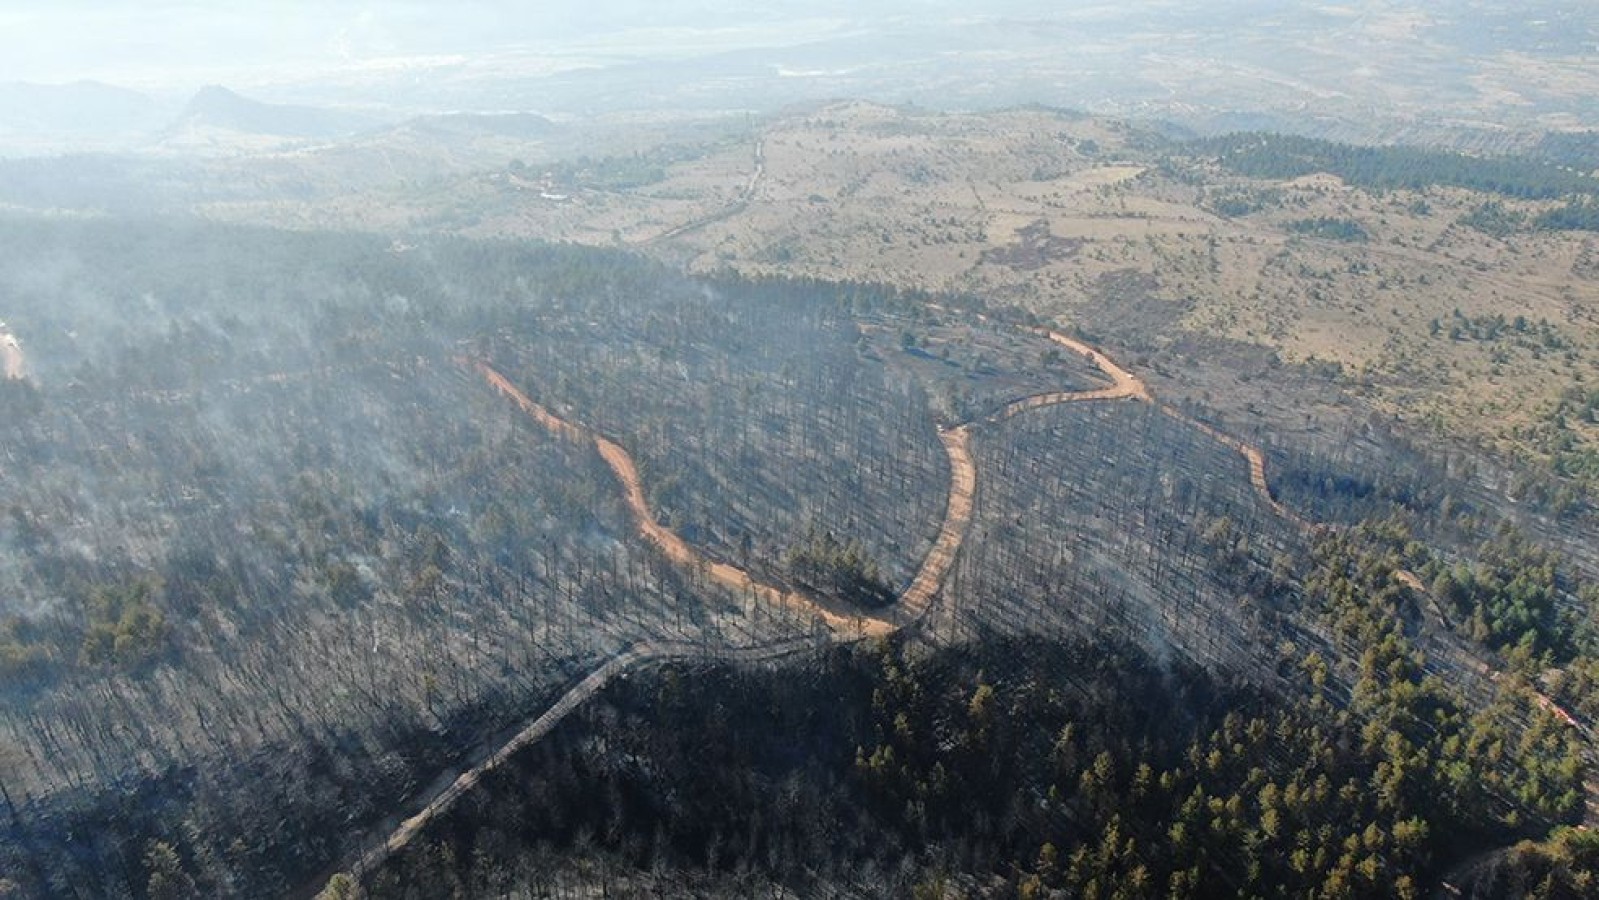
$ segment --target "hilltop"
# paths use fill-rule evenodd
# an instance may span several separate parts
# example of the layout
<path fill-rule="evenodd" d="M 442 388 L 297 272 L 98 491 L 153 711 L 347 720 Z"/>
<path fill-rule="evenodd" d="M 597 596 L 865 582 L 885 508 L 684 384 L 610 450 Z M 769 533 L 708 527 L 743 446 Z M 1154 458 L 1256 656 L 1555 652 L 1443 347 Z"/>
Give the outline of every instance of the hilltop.
<path fill-rule="evenodd" d="M 636 247 L 700 272 L 853 280 L 972 295 L 1070 322 L 1137 356 L 1164 390 L 1231 410 L 1239 427 L 1307 427 L 1272 416 L 1252 379 L 1279 364 L 1309 365 L 1348 400 L 1411 431 L 1511 454 L 1531 454 L 1567 472 L 1599 437 L 1568 407 L 1599 367 L 1599 267 L 1593 233 L 1537 225 L 1562 209 L 1582 177 L 1529 157 L 1461 174 L 1462 155 L 1409 150 L 1363 163 L 1410 172 L 1398 181 L 1373 181 L 1337 162 L 1343 144 L 1279 145 L 1292 167 L 1275 171 L 1216 142 L 1190 142 L 1122 122 L 1043 108 L 961 115 L 846 101 L 800 110 L 726 137 L 644 153 L 548 166 L 536 177 L 517 168 L 430 185 L 426 191 L 397 186 L 363 193 L 359 203 L 333 192 L 301 204 L 278 201 L 215 208 L 223 216 L 382 230 L 410 228 Z"/>

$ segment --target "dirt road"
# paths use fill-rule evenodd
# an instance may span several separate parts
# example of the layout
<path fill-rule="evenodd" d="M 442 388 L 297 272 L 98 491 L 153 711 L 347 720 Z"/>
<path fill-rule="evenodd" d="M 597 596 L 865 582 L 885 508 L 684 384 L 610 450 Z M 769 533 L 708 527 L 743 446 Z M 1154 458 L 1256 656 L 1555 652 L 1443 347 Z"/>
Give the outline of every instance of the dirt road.
<path fill-rule="evenodd" d="M 1291 522 L 1301 529 L 1311 530 L 1321 527 L 1292 510 L 1278 500 L 1272 492 L 1266 474 L 1266 461 L 1263 451 L 1249 443 L 1227 434 L 1168 405 L 1163 404 L 1159 406 L 1162 413 L 1206 435 L 1243 456 L 1249 466 L 1249 479 L 1257 494 L 1280 517 Z"/>
<path fill-rule="evenodd" d="M 733 202 L 713 213 L 677 226 L 641 241 L 646 246 L 663 242 L 700 229 L 729 218 L 746 209 L 755 196 L 758 187 L 765 174 L 764 141 L 757 138 L 754 149 L 754 165 L 749 179 Z"/>
<path fill-rule="evenodd" d="M 1155 404 L 1162 413 L 1200 432 L 1243 456 L 1248 465 L 1250 482 L 1264 502 L 1278 515 L 1302 528 L 1312 528 L 1316 526 L 1277 500 L 1271 490 L 1266 474 L 1266 459 L 1261 449 L 1198 420 L 1167 404 L 1156 403 L 1155 398 L 1145 382 L 1113 361 L 1101 351 L 1078 340 L 1054 331 L 1039 328 L 1036 332 L 1084 356 L 1112 380 L 1112 386 L 1092 391 L 1040 394 L 1012 402 L 1002 409 L 996 418 L 1004 419 L 1026 411 L 1060 403 L 1128 399 Z"/>
<path fill-rule="evenodd" d="M 633 645 L 604 661 L 563 694 L 556 703 L 502 744 L 463 771 L 420 810 L 399 824 L 382 843 L 371 847 L 348 870 L 359 874 L 370 871 L 407 846 L 435 818 L 444 812 L 462 796 L 476 787 L 485 775 L 504 764 L 518 752 L 546 736 L 566 717 L 619 676 L 644 664 L 696 658 L 705 655 L 705 646 L 684 642 L 641 642 Z M 803 638 L 718 653 L 717 659 L 746 663 L 770 661 L 814 649 L 814 641 Z"/>
<path fill-rule="evenodd" d="M 889 619 L 865 614 L 855 607 L 757 582 L 744 570 L 726 563 L 710 560 L 693 549 L 677 534 L 660 523 L 648 505 L 635 461 L 619 444 L 582 426 L 565 421 L 533 401 L 490 366 L 480 362 L 475 365 L 488 381 L 544 427 L 566 440 L 577 442 L 592 442 L 623 487 L 625 500 L 642 536 L 654 545 L 676 565 L 702 574 L 711 580 L 741 595 L 752 595 L 761 602 L 820 617 L 834 632 L 859 637 L 884 636 L 898 629 L 899 624 Z"/>
<path fill-rule="evenodd" d="M 1059 404 L 1130 399 L 1142 402 L 1152 402 L 1152 397 L 1146 384 L 1099 351 L 1077 340 L 1053 331 L 1038 329 L 1038 333 L 1084 356 L 1113 381 L 1110 387 L 1083 391 L 1042 393 L 1017 400 L 1006 405 L 992 417 L 992 421 L 1001 421 L 1029 411 Z"/>
<path fill-rule="evenodd" d="M 1052 341 L 1085 357 L 1113 381 L 1113 387 L 1098 391 L 1080 392 L 1073 394 L 1051 394 L 1042 396 L 1064 396 L 1070 401 L 1097 399 L 1132 399 L 1144 402 L 1153 402 L 1153 396 L 1146 383 L 1116 363 L 1100 350 L 1076 339 L 1052 330 L 1038 329 L 1035 330 Z"/>
<path fill-rule="evenodd" d="M 939 533 L 911 584 L 901 596 L 894 610 L 896 626 L 906 627 L 921 620 L 929 610 L 933 599 L 941 588 L 967 533 L 974 507 L 977 473 L 970 447 L 971 441 L 969 426 L 962 426 L 941 431 L 940 438 L 949 457 L 951 478 L 944 520 Z"/>
<path fill-rule="evenodd" d="M 1003 409 L 999 417 L 1005 418 L 1028 410 L 1063 402 L 1080 402 L 1086 400 L 1131 399 L 1155 404 L 1162 413 L 1197 430 L 1243 456 L 1249 467 L 1249 478 L 1257 493 L 1279 516 L 1307 529 L 1316 526 L 1277 500 L 1271 490 L 1266 474 L 1266 459 L 1261 449 L 1198 420 L 1167 404 L 1158 403 L 1145 382 L 1117 364 L 1101 351 L 1078 340 L 1054 331 L 1038 329 L 1038 333 L 1086 357 L 1113 381 L 1112 386 L 1094 391 L 1039 395 L 1016 401 Z"/>

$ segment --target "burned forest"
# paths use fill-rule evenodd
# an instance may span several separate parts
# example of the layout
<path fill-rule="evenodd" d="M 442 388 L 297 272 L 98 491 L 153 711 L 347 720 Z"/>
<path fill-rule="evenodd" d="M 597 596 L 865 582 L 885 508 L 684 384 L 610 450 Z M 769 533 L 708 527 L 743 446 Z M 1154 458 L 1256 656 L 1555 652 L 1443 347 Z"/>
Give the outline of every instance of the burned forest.
<path fill-rule="evenodd" d="M 837 891 L 853 895 L 1383 894 L 1539 872 L 1579 891 L 1593 852 L 1572 827 L 1592 816 L 1590 569 L 1545 542 L 1458 465 L 1374 434 L 1352 459 L 1311 442 L 1261 449 L 1212 409 L 1165 400 L 1116 357 L 1024 311 L 864 283 L 689 276 L 625 252 L 443 237 L 411 242 L 176 221 L 49 221 L 6 220 L 0 278 L 25 368 L 4 382 L 1 656 L 5 889 L 24 896 L 544 896 Z M 1562 849 L 1494 857 L 1495 848 L 1555 832 Z"/>
<path fill-rule="evenodd" d="M 80 0 L 0 9 L 0 900 L 577 900 L 583 898 L 1558 900 L 1599 897 L 1599 21 L 1592 0 L 1057 4 L 1040 0 L 703 3 L 140 3 Z"/>

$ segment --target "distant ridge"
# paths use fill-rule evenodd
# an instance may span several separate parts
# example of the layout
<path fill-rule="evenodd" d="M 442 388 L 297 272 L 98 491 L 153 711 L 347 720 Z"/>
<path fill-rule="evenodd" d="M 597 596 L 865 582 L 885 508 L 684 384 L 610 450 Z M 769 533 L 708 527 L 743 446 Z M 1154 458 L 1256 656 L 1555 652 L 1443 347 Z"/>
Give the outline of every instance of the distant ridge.
<path fill-rule="evenodd" d="M 347 136 L 382 124 L 381 120 L 364 115 L 325 108 L 267 103 L 245 97 L 225 87 L 213 85 L 203 88 L 194 95 L 170 131 L 180 131 L 198 127 L 209 127 L 249 134 L 304 138 L 333 138 Z"/>
<path fill-rule="evenodd" d="M 36 134 L 41 136 L 118 134 L 154 128 L 159 123 L 158 104 L 150 97 L 135 91 L 93 81 L 80 81 L 66 84 L 42 84 L 23 82 L 0 83 L 0 132 Z"/>

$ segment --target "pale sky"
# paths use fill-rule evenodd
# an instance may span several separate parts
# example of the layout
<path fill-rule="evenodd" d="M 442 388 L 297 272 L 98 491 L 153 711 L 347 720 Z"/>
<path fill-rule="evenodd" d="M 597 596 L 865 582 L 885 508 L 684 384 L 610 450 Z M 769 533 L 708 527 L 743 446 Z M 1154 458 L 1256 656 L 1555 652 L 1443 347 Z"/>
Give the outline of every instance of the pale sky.
<path fill-rule="evenodd" d="M 273 73 L 294 72 L 304 76 L 387 59 L 468 54 L 507 48 L 547 46 L 599 33 L 667 26 L 707 28 L 769 24 L 791 18 L 857 18 L 960 9 L 952 0 L 766 0 L 760 3 L 731 3 L 721 0 L 534 0 L 522 3 L 487 0 L 363 2 L 359 0 L 285 0 L 251 3 L 195 2 L 191 0 L 150 0 L 136 3 L 119 0 L 0 0 L 0 81 L 56 83 L 88 79 L 150 89 L 185 87 L 206 82 L 274 81 Z M 1005 0 L 980 4 L 981 10 L 1040 5 L 1039 0 Z"/>
<path fill-rule="evenodd" d="M 51 82 L 93 79 L 144 87 L 220 79 L 212 75 L 304 67 L 321 68 L 377 57 L 447 52 L 493 37 L 512 37 L 528 29 L 549 4 L 535 4 L 509 24 L 485 3 L 424 4 L 289 0 L 248 5 L 161 0 L 139 3 L 73 0 L 51 3 L 20 3 L 0 0 L 0 80 Z"/>

